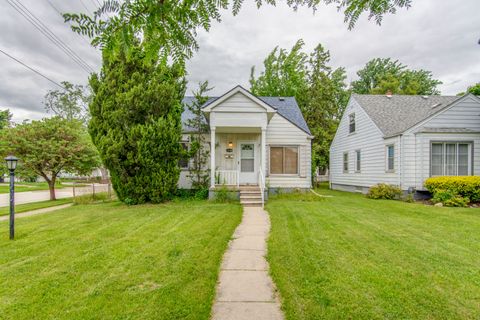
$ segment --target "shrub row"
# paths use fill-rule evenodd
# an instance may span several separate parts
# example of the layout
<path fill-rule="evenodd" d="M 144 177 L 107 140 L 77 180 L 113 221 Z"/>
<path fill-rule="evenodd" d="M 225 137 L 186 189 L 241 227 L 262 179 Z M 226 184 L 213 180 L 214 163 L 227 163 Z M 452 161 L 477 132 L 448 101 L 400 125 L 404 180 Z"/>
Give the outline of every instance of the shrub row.
<path fill-rule="evenodd" d="M 440 202 L 445 205 L 456 206 L 465 206 L 470 202 L 480 202 L 480 176 L 443 176 L 441 177 L 433 177 L 426 180 L 424 184 L 426 189 L 433 194 L 432 202 Z"/>
<path fill-rule="evenodd" d="M 369 198 L 374 199 L 378 199 L 395 200 L 400 199 L 402 194 L 402 190 L 397 186 L 387 184 L 383 183 L 379 183 L 379 184 L 372 186 L 369 190 L 366 196 Z"/>

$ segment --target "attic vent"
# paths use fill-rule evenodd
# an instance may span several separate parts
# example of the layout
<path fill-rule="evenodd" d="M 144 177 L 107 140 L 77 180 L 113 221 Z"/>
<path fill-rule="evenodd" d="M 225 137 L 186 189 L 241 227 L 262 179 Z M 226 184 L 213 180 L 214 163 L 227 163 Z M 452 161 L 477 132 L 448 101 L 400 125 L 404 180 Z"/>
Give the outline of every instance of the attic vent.
<path fill-rule="evenodd" d="M 435 108 L 439 107 L 441 104 L 442 103 L 439 103 L 435 104 L 431 107 L 432 109 Z"/>
<path fill-rule="evenodd" d="M 279 97 L 280 102 L 281 101 L 285 101 L 285 98 L 283 97 Z"/>
<path fill-rule="evenodd" d="M 423 99 L 427 99 L 430 97 L 427 95 L 423 95 L 422 97 Z"/>

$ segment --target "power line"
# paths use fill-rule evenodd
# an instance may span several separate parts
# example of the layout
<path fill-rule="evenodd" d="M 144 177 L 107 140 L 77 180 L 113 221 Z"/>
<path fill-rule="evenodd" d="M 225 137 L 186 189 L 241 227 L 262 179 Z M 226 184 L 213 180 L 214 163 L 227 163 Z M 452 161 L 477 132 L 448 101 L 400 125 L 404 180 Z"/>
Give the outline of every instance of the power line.
<path fill-rule="evenodd" d="M 13 60 L 22 65 L 31 71 L 42 77 L 59 87 L 63 89 L 66 89 L 62 85 L 51 79 L 40 72 L 29 66 L 23 62 L 16 58 L 12 56 L 6 52 L 1 49 L 0 50 L 1 54 L 2 53 Z"/>
<path fill-rule="evenodd" d="M 6 0 L 11 6 L 37 29 L 68 56 L 88 73 L 93 72 L 93 69 L 67 45 L 54 33 L 39 19 L 29 10 L 18 1 L 10 0 Z"/>

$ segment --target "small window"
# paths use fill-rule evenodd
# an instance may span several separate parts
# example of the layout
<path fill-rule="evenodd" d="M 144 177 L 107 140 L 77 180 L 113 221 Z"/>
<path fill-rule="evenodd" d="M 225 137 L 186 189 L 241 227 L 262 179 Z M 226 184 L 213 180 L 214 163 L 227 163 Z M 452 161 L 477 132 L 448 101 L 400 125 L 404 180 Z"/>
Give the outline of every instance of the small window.
<path fill-rule="evenodd" d="M 270 174 L 298 174 L 298 146 L 293 146 L 275 147 L 271 146 L 270 149 Z"/>
<path fill-rule="evenodd" d="M 387 171 L 392 172 L 395 170 L 394 163 L 395 163 L 394 159 L 395 155 L 394 145 L 391 145 L 387 146 Z"/>
<path fill-rule="evenodd" d="M 349 133 L 354 133 L 356 131 L 355 114 L 356 113 L 353 113 L 349 115 Z"/>
<path fill-rule="evenodd" d="M 355 170 L 356 172 L 360 172 L 361 170 L 361 152 L 360 150 L 356 150 L 356 155 Z"/>
<path fill-rule="evenodd" d="M 343 171 L 344 173 L 348 173 L 348 152 L 345 152 L 343 155 Z"/>
<path fill-rule="evenodd" d="M 179 160 L 179 165 L 180 169 L 185 170 L 189 169 L 189 161 L 188 157 L 181 157 Z M 189 147 L 188 142 L 180 142 L 181 146 L 184 151 L 188 151 Z"/>

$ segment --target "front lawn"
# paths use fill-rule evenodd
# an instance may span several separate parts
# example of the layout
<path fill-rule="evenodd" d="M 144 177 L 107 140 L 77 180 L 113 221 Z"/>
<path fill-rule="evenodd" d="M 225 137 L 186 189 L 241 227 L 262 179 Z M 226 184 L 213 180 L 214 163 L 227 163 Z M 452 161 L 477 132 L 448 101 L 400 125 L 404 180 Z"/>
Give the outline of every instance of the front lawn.
<path fill-rule="evenodd" d="M 271 217 L 272 229 L 268 244 L 268 255 L 272 276 L 278 287 L 287 319 L 478 319 L 480 312 L 480 209 L 440 208 L 394 201 L 366 199 L 363 195 L 324 190 L 317 191 L 334 197 L 316 199 L 311 196 L 282 196 L 269 200 L 267 207 Z"/>
<path fill-rule="evenodd" d="M 36 202 L 17 205 L 15 205 L 15 214 L 46 208 L 70 203 L 74 200 L 71 198 L 63 198 L 65 199 L 49 200 Z M 7 215 L 9 215 L 9 211 L 10 209 L 8 205 L 6 206 L 0 207 L 0 216 Z"/>
<path fill-rule="evenodd" d="M 204 201 L 185 201 L 160 205 L 127 206 L 116 202 L 104 204 L 74 206 L 57 212 L 16 220 L 16 241 L 8 241 L 8 222 L 0 222 L 0 318 L 13 319 L 208 319 L 215 292 L 215 287 L 221 259 L 231 235 L 241 219 L 241 207 L 237 204 L 215 204 Z"/>

